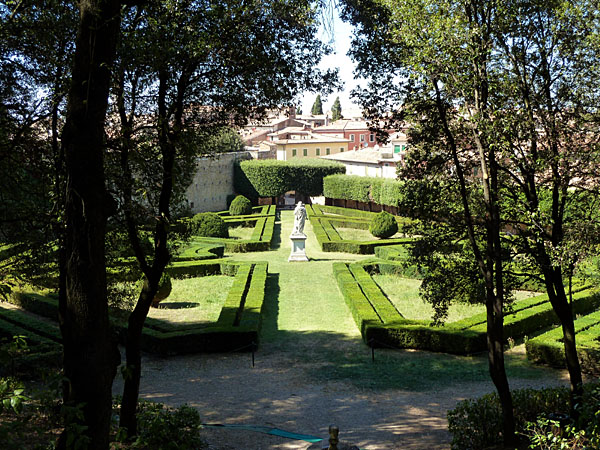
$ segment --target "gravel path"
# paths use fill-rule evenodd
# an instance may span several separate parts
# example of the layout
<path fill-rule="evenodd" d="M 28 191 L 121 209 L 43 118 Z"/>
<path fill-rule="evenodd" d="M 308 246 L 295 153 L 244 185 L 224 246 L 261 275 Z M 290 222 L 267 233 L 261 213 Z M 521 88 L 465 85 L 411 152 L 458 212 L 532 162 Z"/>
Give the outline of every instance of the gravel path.
<path fill-rule="evenodd" d="M 447 430 L 446 412 L 460 400 L 494 391 L 485 373 L 485 356 L 463 358 L 412 351 L 378 350 L 373 363 L 370 351 L 363 343 L 331 275 L 331 263 L 335 258 L 356 259 L 353 255 L 333 255 L 320 252 L 308 221 L 307 226 L 309 263 L 286 263 L 290 248 L 286 237 L 291 231 L 291 213 L 284 211 L 279 229 L 284 239 L 275 241 L 275 251 L 262 254 L 235 255 L 237 259 L 269 260 L 268 298 L 260 349 L 256 354 L 254 368 L 250 354 L 222 354 L 194 355 L 164 358 L 144 356 L 140 398 L 158 401 L 174 407 L 186 403 L 199 409 L 203 423 L 241 424 L 272 427 L 325 438 L 329 424 L 334 423 L 340 427 L 341 438 L 368 450 L 409 449 L 449 449 L 450 436 Z M 216 450 L 307 449 L 311 443 L 241 430 L 206 428 L 202 431 L 211 448 Z M 510 379 L 511 388 L 547 386 L 566 383 L 566 373 L 545 369 L 526 369 Z M 301 305 L 297 300 L 299 295 L 314 300 L 310 308 Z M 294 289 L 299 279 L 305 283 L 301 293 Z M 122 384 L 117 379 L 114 393 L 121 393 Z M 523 356 L 516 354 L 515 360 L 520 361 Z"/>

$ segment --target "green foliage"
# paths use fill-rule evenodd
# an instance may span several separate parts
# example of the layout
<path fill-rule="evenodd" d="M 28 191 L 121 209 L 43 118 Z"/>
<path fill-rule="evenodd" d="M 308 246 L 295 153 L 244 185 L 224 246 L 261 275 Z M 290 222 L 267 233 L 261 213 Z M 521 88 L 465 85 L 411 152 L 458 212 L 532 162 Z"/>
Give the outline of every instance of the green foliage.
<path fill-rule="evenodd" d="M 565 387 L 536 389 L 522 389 L 512 391 L 517 432 L 526 437 L 535 449 L 581 449 L 596 448 L 600 438 L 600 418 L 599 399 L 600 390 L 597 384 L 584 385 L 584 396 L 579 405 L 580 418 L 578 422 L 567 428 L 561 437 L 556 431 L 548 414 L 569 413 L 569 390 Z M 465 400 L 459 403 L 456 408 L 448 412 L 448 427 L 452 437 L 452 448 L 458 450 L 477 450 L 494 446 L 502 442 L 502 422 L 500 402 L 497 393 L 492 393 L 476 399 Z M 562 446 L 568 442 L 574 446 Z"/>
<path fill-rule="evenodd" d="M 245 150 L 245 146 L 243 141 L 239 134 L 235 130 L 230 127 L 224 127 L 213 130 L 209 129 L 204 133 L 200 134 L 196 137 L 197 153 L 203 155 L 208 155 L 231 152 L 240 152 Z"/>
<path fill-rule="evenodd" d="M 206 445 L 200 437 L 199 432 L 201 425 L 200 415 L 196 409 L 189 406 L 183 405 L 176 409 L 170 409 L 161 404 L 142 401 L 138 406 L 139 433 L 132 448 L 151 448 L 169 450 L 193 450 L 206 448 Z"/>
<path fill-rule="evenodd" d="M 387 238 L 392 236 L 398 232 L 398 223 L 393 215 L 385 211 L 380 211 L 372 220 L 369 226 L 369 230 L 372 235 L 379 238 Z"/>
<path fill-rule="evenodd" d="M 323 195 L 323 179 L 328 175 L 345 173 L 345 167 L 340 163 L 316 158 L 312 159 L 300 159 L 288 161 L 268 160 L 258 160 L 242 161 L 235 169 L 235 190 L 252 199 L 259 197 L 273 197 L 281 195 L 289 191 L 297 191 L 307 195 L 314 196 Z"/>
<path fill-rule="evenodd" d="M 319 93 L 316 98 L 314 102 L 311 111 L 312 116 L 316 115 L 321 115 L 323 114 L 322 103 L 321 98 Z"/>
<path fill-rule="evenodd" d="M 403 204 L 403 182 L 397 180 L 347 175 L 333 175 L 326 177 L 323 181 L 323 194 L 329 198 L 351 200 L 363 202 L 373 202 L 380 205 L 392 206 L 397 207 Z"/>
<path fill-rule="evenodd" d="M 23 383 L 13 378 L 0 378 L 0 413 L 11 411 L 17 414 L 21 413 L 23 402 L 29 399 L 24 393 L 25 389 Z"/>
<path fill-rule="evenodd" d="M 194 234 L 199 235 L 197 236 L 227 238 L 228 236 L 228 227 L 222 218 L 217 214 L 210 212 L 203 212 L 195 215 L 192 219 L 192 225 Z"/>
<path fill-rule="evenodd" d="M 339 97 L 336 97 L 336 98 L 331 109 L 332 115 L 332 120 L 334 121 L 338 120 L 342 118 L 342 110 Z"/>
<path fill-rule="evenodd" d="M 229 211 L 230 215 L 234 216 L 241 215 L 247 215 L 252 214 L 252 206 L 251 202 L 247 198 L 242 195 L 238 195 L 231 203 L 229 207 Z"/>

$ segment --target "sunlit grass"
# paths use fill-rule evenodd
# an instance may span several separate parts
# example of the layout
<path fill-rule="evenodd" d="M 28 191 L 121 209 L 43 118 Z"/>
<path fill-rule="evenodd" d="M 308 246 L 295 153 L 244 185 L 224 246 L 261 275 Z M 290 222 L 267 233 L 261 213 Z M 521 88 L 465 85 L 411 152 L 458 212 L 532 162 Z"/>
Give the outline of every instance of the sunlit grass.
<path fill-rule="evenodd" d="M 230 227 L 229 230 L 229 237 L 232 238 L 244 240 L 250 240 L 252 236 L 254 229 L 254 227 L 246 227 L 238 226 L 236 227 Z"/>
<path fill-rule="evenodd" d="M 405 318 L 412 319 L 428 320 L 432 318 L 434 312 L 433 308 L 429 303 L 425 303 L 419 295 L 420 280 L 402 278 L 394 275 L 374 274 L 373 279 Z M 447 322 L 453 322 L 485 311 L 485 305 L 454 304 L 449 307 Z"/>
<path fill-rule="evenodd" d="M 371 241 L 379 239 L 374 237 L 368 230 L 349 228 L 335 227 L 336 230 L 340 235 L 343 240 L 366 241 Z M 400 238 L 404 237 L 402 233 L 399 232 L 394 235 L 389 238 Z"/>
<path fill-rule="evenodd" d="M 217 320 L 228 293 L 233 283 L 233 277 L 221 275 L 194 278 L 178 279 L 172 279 L 172 290 L 170 295 L 160 303 L 159 308 L 150 308 L 149 317 L 166 320 L 177 323 L 200 322 L 213 322 Z"/>

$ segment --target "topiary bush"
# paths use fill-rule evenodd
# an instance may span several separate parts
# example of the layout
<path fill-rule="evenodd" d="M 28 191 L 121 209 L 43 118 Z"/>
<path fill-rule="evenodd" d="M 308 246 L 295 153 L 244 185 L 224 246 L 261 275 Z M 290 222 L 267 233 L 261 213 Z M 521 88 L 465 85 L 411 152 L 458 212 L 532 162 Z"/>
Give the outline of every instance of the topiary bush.
<path fill-rule="evenodd" d="M 228 238 L 229 236 L 227 224 L 224 221 L 219 215 L 209 212 L 201 213 L 195 215 L 192 220 L 192 228 L 194 234 L 205 237 L 209 237 Z"/>
<path fill-rule="evenodd" d="M 396 220 L 394 216 L 386 211 L 382 211 L 375 216 L 371 222 L 369 226 L 369 230 L 372 235 L 379 238 L 387 238 L 392 236 L 397 233 L 398 229 L 398 225 Z"/>
<path fill-rule="evenodd" d="M 252 214 L 252 205 L 249 199 L 242 195 L 238 195 L 231 203 L 229 207 L 229 214 L 232 216 L 243 215 L 247 215 Z"/>

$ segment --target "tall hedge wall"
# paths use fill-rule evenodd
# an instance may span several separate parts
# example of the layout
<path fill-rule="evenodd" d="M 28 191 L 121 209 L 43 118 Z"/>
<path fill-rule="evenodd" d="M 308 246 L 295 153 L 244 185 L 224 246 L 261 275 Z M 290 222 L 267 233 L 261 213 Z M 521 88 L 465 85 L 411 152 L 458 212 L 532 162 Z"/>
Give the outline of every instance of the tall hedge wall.
<path fill-rule="evenodd" d="M 285 161 L 275 160 L 255 160 L 241 161 L 235 168 L 235 179 L 234 186 L 237 192 L 252 199 L 260 197 L 273 197 L 281 195 L 288 191 L 298 191 L 304 194 L 312 196 L 323 195 L 323 177 L 334 174 L 343 174 L 346 168 L 343 164 L 318 158 L 308 159 L 301 159 Z"/>
<path fill-rule="evenodd" d="M 402 182 L 394 179 L 378 178 L 344 175 L 329 175 L 323 181 L 323 192 L 325 197 L 339 199 L 351 200 L 363 202 L 373 202 L 381 205 L 394 206 L 398 207 L 401 196 Z"/>

